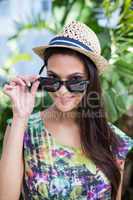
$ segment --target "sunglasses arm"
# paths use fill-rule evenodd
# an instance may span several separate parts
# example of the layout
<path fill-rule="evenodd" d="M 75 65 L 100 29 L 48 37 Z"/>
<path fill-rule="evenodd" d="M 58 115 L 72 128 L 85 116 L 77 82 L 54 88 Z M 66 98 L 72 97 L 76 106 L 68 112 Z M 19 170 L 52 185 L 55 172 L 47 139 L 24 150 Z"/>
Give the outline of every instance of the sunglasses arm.
<path fill-rule="evenodd" d="M 46 66 L 46 63 L 44 63 L 44 64 L 41 68 L 39 72 L 39 76 L 40 75 Z"/>

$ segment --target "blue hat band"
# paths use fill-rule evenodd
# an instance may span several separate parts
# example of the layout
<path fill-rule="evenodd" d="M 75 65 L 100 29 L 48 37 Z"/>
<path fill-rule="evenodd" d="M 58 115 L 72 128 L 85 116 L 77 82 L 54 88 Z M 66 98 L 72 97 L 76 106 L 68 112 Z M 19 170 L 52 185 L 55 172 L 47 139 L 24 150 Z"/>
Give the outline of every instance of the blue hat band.
<path fill-rule="evenodd" d="M 93 52 L 93 50 L 89 47 L 81 42 L 72 38 L 64 37 L 56 37 L 52 39 L 49 43 L 49 45 L 52 45 L 50 46 L 55 45 L 60 45 L 71 46 L 79 48 L 84 50 Z"/>

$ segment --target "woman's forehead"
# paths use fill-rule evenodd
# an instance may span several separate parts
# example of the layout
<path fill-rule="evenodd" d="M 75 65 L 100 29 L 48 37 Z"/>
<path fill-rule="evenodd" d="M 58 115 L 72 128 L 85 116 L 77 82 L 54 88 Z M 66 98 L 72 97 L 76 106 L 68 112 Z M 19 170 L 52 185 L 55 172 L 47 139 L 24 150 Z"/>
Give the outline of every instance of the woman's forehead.
<path fill-rule="evenodd" d="M 62 74 L 62 73 L 67 75 L 68 74 L 78 73 L 85 74 L 86 72 L 85 67 L 83 63 L 80 59 L 75 56 L 67 55 L 58 54 L 56 55 L 52 55 L 48 60 L 47 70 L 50 71 L 54 72 L 58 74 Z"/>

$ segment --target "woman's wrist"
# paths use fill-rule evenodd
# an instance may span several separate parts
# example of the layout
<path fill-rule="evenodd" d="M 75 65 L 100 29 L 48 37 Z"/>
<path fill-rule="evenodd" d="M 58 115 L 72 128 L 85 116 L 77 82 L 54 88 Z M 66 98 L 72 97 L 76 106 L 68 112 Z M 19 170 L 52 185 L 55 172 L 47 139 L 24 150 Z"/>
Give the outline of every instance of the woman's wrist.
<path fill-rule="evenodd" d="M 13 120 L 18 122 L 19 121 L 24 122 L 28 122 L 29 116 L 24 116 L 16 114 L 13 114 Z"/>

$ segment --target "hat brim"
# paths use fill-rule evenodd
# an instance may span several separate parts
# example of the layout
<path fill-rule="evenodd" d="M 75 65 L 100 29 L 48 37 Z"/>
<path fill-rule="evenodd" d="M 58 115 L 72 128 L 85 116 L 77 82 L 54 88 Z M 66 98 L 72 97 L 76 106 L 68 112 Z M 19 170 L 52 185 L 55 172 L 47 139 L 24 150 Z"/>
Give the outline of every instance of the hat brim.
<path fill-rule="evenodd" d="M 45 50 L 48 48 L 53 48 L 62 47 L 74 50 L 85 55 L 93 61 L 96 66 L 98 70 L 99 75 L 100 74 L 104 72 L 107 68 L 108 64 L 108 61 L 102 56 L 95 53 L 91 51 L 87 51 L 83 49 L 76 47 L 72 46 L 60 45 L 45 45 L 43 46 L 39 46 L 32 49 L 40 58 L 44 60 Z"/>

